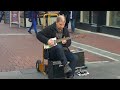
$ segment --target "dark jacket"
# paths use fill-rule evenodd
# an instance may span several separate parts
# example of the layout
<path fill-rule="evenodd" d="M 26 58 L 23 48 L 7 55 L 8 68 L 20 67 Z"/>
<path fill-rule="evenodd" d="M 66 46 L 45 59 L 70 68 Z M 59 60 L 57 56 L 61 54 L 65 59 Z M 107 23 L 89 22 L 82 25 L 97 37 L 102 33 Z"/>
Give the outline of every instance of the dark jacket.
<path fill-rule="evenodd" d="M 39 14 L 39 11 L 30 11 L 29 14 L 29 18 L 32 19 L 34 18 L 37 19 L 37 15 Z"/>
<path fill-rule="evenodd" d="M 2 19 L 5 14 L 5 12 L 4 11 L 0 11 L 0 18 Z"/>
<path fill-rule="evenodd" d="M 43 29 L 42 31 L 38 32 L 37 36 L 36 36 L 38 40 L 45 44 L 47 44 L 48 40 L 51 38 L 57 37 L 56 36 L 57 31 L 56 27 L 56 23 L 53 23 L 53 24 Z M 70 36 L 67 28 L 64 28 L 63 31 L 63 37 L 66 36 L 64 37 L 69 37 Z M 71 44 L 71 39 L 67 40 L 67 43 L 66 44 L 62 44 L 64 48 L 65 47 L 69 47 Z"/>
<path fill-rule="evenodd" d="M 76 19 L 77 11 L 72 11 L 72 19 Z"/>

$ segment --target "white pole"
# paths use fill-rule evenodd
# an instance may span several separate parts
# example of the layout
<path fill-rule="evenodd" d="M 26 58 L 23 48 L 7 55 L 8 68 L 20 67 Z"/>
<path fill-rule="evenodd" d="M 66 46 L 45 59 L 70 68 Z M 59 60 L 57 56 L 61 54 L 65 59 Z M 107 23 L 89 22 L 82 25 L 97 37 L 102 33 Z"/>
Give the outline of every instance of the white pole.
<path fill-rule="evenodd" d="M 106 20 L 106 26 L 109 26 L 110 24 L 110 11 L 107 11 Z"/>
<path fill-rule="evenodd" d="M 83 11 L 80 11 L 80 22 L 83 22 Z"/>
<path fill-rule="evenodd" d="M 19 16 L 18 14 L 19 20 L 18 24 L 19 22 L 19 29 L 20 27 L 20 10 L 19 12 Z"/>
<path fill-rule="evenodd" d="M 10 28 L 11 26 L 11 10 L 10 12 Z"/>

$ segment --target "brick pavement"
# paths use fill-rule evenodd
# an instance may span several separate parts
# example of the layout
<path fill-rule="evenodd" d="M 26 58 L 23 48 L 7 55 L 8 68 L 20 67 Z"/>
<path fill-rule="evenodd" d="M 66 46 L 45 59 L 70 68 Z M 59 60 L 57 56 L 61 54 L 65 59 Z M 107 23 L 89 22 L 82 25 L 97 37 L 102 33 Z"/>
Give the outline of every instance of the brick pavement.
<path fill-rule="evenodd" d="M 35 64 L 38 59 L 42 60 L 42 46 L 43 44 L 37 40 L 34 33 L 31 35 L 28 34 L 27 29 L 14 27 L 10 28 L 8 24 L 0 24 L 0 70 L 1 72 L 6 71 L 6 72 L 9 71 L 13 71 L 17 70 L 26 69 L 35 68 Z M 90 61 L 100 61 L 105 60 L 110 61 L 109 59 L 96 55 L 86 52 L 85 53 L 85 60 Z M 87 40 L 89 43 L 92 40 L 94 40 L 89 38 L 89 40 Z M 84 43 L 86 40 L 82 40 L 84 41 L 79 41 Z M 70 49 L 75 49 L 72 47 L 70 47 Z M 10 34 L 12 35 L 7 35 L 6 34 Z M 19 34 L 24 34 L 22 35 L 18 35 Z M 15 35 L 13 35 L 11 34 L 13 34 L 17 34 Z M 87 37 L 85 38 L 87 39 Z M 75 38 L 74 40 L 76 40 Z M 27 35 L 24 35 L 25 34 Z"/>
<path fill-rule="evenodd" d="M 28 34 L 26 29 L 22 28 L 18 29 L 20 28 L 15 27 L 9 28 L 9 25 L 1 24 L 0 27 L 0 34 L 4 34 L 4 35 L 0 35 L 0 71 L 11 71 L 30 68 L 35 68 L 35 66 L 36 60 L 41 59 L 42 59 L 42 55 L 41 53 L 42 47 L 42 43 L 39 42 L 36 38 L 34 32 L 32 35 Z M 15 35 L 6 35 L 7 34 L 17 34 Z M 18 34 L 24 34 L 22 35 L 16 35 Z M 25 34 L 27 35 L 24 35 Z"/>
<path fill-rule="evenodd" d="M 113 60 L 107 58 L 97 55 L 94 54 L 86 51 L 84 51 L 84 53 L 85 61 L 90 62 L 105 61 L 113 62 Z M 70 46 L 70 49 L 77 49 L 77 48 Z"/>
<path fill-rule="evenodd" d="M 120 54 L 120 47 L 119 49 L 120 43 L 120 39 L 117 39 L 104 36 L 94 34 L 86 33 L 85 32 L 86 37 L 82 39 L 77 38 L 73 39 L 74 41 L 79 42 L 85 44 L 87 44 L 91 46 L 99 48 L 105 50 L 109 51 L 113 53 Z"/>

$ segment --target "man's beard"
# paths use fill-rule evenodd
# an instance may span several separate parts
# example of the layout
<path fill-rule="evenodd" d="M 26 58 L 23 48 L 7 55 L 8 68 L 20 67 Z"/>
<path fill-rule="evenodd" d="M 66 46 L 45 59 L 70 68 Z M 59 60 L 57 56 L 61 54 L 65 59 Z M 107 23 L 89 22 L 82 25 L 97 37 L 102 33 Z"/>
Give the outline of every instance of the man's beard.
<path fill-rule="evenodd" d="M 58 28 L 58 31 L 61 32 L 63 32 L 61 31 L 63 30 Z"/>

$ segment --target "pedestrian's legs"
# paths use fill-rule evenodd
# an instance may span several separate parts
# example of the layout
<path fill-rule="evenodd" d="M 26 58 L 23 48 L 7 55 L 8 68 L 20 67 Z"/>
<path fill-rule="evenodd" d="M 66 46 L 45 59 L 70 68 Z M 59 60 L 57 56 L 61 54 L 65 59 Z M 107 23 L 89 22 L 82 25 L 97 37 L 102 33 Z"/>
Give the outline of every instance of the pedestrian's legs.
<path fill-rule="evenodd" d="M 75 30 L 75 19 L 71 19 L 70 22 L 71 20 L 71 27 L 73 33 Z"/>
<path fill-rule="evenodd" d="M 39 25 L 41 25 L 41 20 L 39 16 Z"/>
<path fill-rule="evenodd" d="M 31 31 L 31 30 L 33 27 L 33 21 L 32 19 L 32 24 L 28 31 L 31 35 L 32 34 Z"/>
<path fill-rule="evenodd" d="M 33 19 L 33 27 L 36 34 L 37 34 L 37 24 L 36 19 Z"/>
<path fill-rule="evenodd" d="M 2 17 L 0 17 L 0 23 L 2 21 Z"/>
<path fill-rule="evenodd" d="M 65 26 L 67 29 L 68 27 L 68 23 L 66 21 Z"/>
<path fill-rule="evenodd" d="M 46 16 L 46 28 L 48 25 L 48 16 Z"/>
<path fill-rule="evenodd" d="M 71 76 L 72 75 L 74 75 L 75 69 L 78 59 L 77 55 L 73 54 L 72 52 L 66 51 L 65 50 L 65 54 L 68 61 L 70 61 L 70 64 L 69 64 L 72 70 Z"/>

